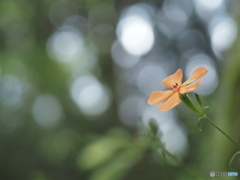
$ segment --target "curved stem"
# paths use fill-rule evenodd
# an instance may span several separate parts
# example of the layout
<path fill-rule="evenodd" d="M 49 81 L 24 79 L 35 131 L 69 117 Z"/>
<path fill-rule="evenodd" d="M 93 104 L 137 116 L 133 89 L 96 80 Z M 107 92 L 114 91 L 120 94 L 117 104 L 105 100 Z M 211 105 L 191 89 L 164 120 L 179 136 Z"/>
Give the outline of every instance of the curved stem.
<path fill-rule="evenodd" d="M 232 157 L 229 163 L 229 167 L 232 168 L 231 165 L 233 161 L 238 154 L 240 154 L 240 151 L 239 151 L 235 153 Z"/>
<path fill-rule="evenodd" d="M 205 115 L 202 117 L 204 118 L 211 124 L 216 128 L 223 134 L 231 141 L 239 148 L 240 148 L 240 145 L 236 142 L 223 131 L 212 121 Z"/>

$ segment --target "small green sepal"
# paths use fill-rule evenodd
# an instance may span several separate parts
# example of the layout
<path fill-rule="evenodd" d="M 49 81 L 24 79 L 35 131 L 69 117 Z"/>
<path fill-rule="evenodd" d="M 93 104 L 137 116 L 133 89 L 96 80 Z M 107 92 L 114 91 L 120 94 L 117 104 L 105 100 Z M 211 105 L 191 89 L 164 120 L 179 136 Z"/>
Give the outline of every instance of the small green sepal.
<path fill-rule="evenodd" d="M 203 111 L 204 109 L 201 98 L 200 97 L 197 93 L 195 93 L 195 97 L 198 103 L 199 106 Z"/>
<path fill-rule="evenodd" d="M 203 113 L 202 112 L 199 108 L 197 108 L 191 99 L 187 94 L 181 94 L 180 97 L 181 99 L 187 107 L 188 107 L 196 113 L 201 116 L 202 116 Z"/>

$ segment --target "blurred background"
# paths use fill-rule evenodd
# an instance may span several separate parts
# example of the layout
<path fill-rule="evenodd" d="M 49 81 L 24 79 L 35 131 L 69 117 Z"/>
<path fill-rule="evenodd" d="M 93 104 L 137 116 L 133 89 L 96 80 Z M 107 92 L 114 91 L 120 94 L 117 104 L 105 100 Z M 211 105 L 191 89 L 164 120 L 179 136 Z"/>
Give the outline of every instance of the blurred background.
<path fill-rule="evenodd" d="M 203 98 L 204 104 L 210 106 L 208 113 L 212 120 L 236 141 L 240 140 L 239 122 L 240 94 L 240 42 L 238 36 L 240 2 L 228 0 L 153 0 L 144 1 L 131 0 L 0 0 L 0 170 L 0 180 L 147 180 L 175 180 L 201 180 L 210 179 L 209 171 L 222 172 L 236 171 L 240 173 L 240 156 L 233 161 L 233 169 L 229 169 L 228 164 L 231 157 L 238 149 L 207 122 L 201 121 L 203 131 L 199 132 L 196 125 L 198 117 L 182 104 L 169 111 L 163 112 L 157 110 L 158 105 L 149 107 L 147 100 L 151 92 L 166 90 L 160 82 L 179 68 L 183 69 L 185 81 L 197 67 L 203 66 L 209 70 L 197 91 Z M 155 139 L 150 135 L 148 123 L 154 118 L 159 129 Z M 162 150 L 170 153 L 166 157 Z"/>

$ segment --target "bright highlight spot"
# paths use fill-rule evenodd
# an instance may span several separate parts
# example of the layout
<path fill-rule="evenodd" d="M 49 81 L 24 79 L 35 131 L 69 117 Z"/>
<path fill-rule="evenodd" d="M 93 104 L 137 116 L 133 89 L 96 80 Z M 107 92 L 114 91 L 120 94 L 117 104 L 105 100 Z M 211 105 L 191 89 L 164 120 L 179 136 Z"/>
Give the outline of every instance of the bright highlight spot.
<path fill-rule="evenodd" d="M 96 116 L 104 112 L 108 107 L 110 103 L 110 93 L 107 87 L 103 86 L 95 77 L 90 75 L 86 75 L 78 78 L 73 82 L 71 89 L 71 95 L 73 99 L 79 107 L 82 112 L 87 115 L 92 116 Z"/>
<path fill-rule="evenodd" d="M 141 56 L 148 53 L 151 49 L 154 43 L 154 35 L 152 27 L 150 23 L 140 16 L 136 16 L 132 15 L 133 16 L 128 16 L 122 19 L 119 24 L 117 28 L 117 33 L 118 37 L 126 51 L 132 54 L 137 56 Z"/>
<path fill-rule="evenodd" d="M 210 32 L 211 36 L 212 48 L 217 50 L 218 51 L 223 52 L 229 49 L 233 43 L 237 36 L 237 27 L 235 22 L 232 18 L 228 17 L 221 16 L 213 19 L 210 24 Z"/>
<path fill-rule="evenodd" d="M 47 50 L 49 54 L 52 58 L 57 60 L 59 61 L 66 62 L 71 61 L 76 59 L 82 51 L 84 47 L 84 41 L 82 36 L 80 32 L 75 27 L 71 26 L 64 26 L 61 28 L 52 35 L 49 39 L 47 45 Z"/>

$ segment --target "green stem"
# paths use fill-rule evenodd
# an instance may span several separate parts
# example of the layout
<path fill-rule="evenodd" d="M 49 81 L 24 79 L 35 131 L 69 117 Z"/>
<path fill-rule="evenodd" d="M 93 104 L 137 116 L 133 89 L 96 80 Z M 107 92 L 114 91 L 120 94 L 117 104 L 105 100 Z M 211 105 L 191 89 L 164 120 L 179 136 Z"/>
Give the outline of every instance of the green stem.
<path fill-rule="evenodd" d="M 239 148 L 240 148 L 240 145 L 237 143 L 223 131 L 212 121 L 205 115 L 202 117 L 204 118 L 211 124 L 216 128 L 223 134 L 231 141 Z"/>

